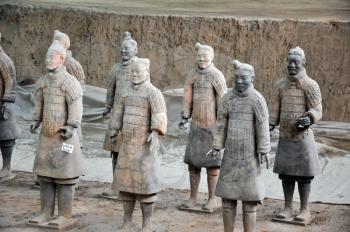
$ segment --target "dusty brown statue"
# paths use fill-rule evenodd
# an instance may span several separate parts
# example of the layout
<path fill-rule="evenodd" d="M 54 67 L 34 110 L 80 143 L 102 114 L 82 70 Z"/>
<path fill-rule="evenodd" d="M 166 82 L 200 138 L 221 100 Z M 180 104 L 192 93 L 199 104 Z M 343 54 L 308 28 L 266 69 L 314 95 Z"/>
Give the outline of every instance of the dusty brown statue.
<path fill-rule="evenodd" d="M 225 94 L 220 101 L 218 111 L 214 137 L 213 142 L 213 153 L 210 155 L 214 158 L 220 156 L 220 150 L 225 148 L 218 182 L 216 190 L 216 195 L 222 198 L 224 230 L 226 232 L 233 232 L 236 215 L 237 200 L 241 200 L 243 207 L 243 223 L 245 232 L 250 232 L 255 231 L 257 204 L 262 203 L 265 192 L 264 182 L 261 173 L 260 164 L 270 151 L 269 117 L 267 105 L 264 98 L 254 87 L 252 83 L 254 79 L 254 68 L 250 65 L 235 60 L 231 63 L 235 66 L 234 77 L 235 86 L 234 90 Z"/>
<path fill-rule="evenodd" d="M 310 222 L 311 216 L 309 206 L 309 197 L 312 179 L 320 172 L 320 166 L 314 136 L 310 126 L 322 118 L 322 102 L 320 90 L 318 84 L 307 75 L 304 67 L 305 61 L 304 51 L 299 46 L 290 50 L 287 57 L 288 67 L 288 76 L 278 82 L 274 90 L 273 98 L 270 110 L 270 129 L 273 130 L 275 126 L 280 125 L 280 137 L 278 143 L 274 167 L 274 172 L 278 174 L 282 182 L 285 200 L 285 207 L 283 211 L 278 214 L 274 220 L 296 224 L 306 225 Z M 292 211 L 292 204 L 295 182 L 297 182 L 300 196 L 300 211 L 298 215 L 293 218 Z"/>
<path fill-rule="evenodd" d="M 11 160 L 15 142 L 19 135 L 19 129 L 16 120 L 15 113 L 13 108 L 13 104 L 16 99 L 16 71 L 13 62 L 0 45 L 0 147 L 3 160 L 3 166 L 0 172 L 0 182 L 12 179 L 16 176 L 11 171 Z M 1 41 L 1 32 L 0 34 L 0 43 Z"/>
<path fill-rule="evenodd" d="M 124 32 L 120 50 L 122 61 L 119 63 L 114 64 L 108 76 L 108 81 L 105 110 L 103 113 L 104 117 L 111 112 L 114 104 L 121 95 L 125 91 L 131 87 L 131 64 L 138 58 L 136 57 L 137 51 L 137 43 L 131 36 L 130 32 Z M 110 139 L 111 125 L 111 120 L 106 131 L 103 147 L 104 150 L 111 151 L 113 174 L 114 178 L 115 174 L 116 163 L 118 158 L 119 146 L 120 143 L 116 137 L 112 143 Z M 116 195 L 117 189 L 116 181 L 113 177 L 112 192 L 110 193 L 107 192 L 103 195 Z"/>
<path fill-rule="evenodd" d="M 166 133 L 167 124 L 166 107 L 162 93 L 149 82 L 149 60 L 138 58 L 131 64 L 131 73 L 132 87 L 121 95 L 114 104 L 111 125 L 111 137 L 114 138 L 119 134 L 122 138 L 118 158 L 116 170 L 116 182 L 118 186 L 119 194 L 119 199 L 123 201 L 124 211 L 124 223 L 123 227 L 124 231 L 132 231 L 132 216 L 136 200 L 140 202 L 143 219 L 142 231 L 152 231 L 151 226 L 151 218 L 155 201 L 157 200 L 157 193 L 161 190 L 160 182 L 157 175 L 157 151 L 159 147 L 159 143 L 158 136 Z"/>
<path fill-rule="evenodd" d="M 31 126 L 31 132 L 35 133 L 40 124 L 42 124 L 38 147 L 34 163 L 33 172 L 37 175 L 40 185 L 41 215 L 30 220 L 29 224 L 35 226 L 61 229 L 72 225 L 76 222 L 72 217 L 72 206 L 74 195 L 75 185 L 82 174 L 82 166 L 81 149 L 77 129 L 81 123 L 82 113 L 82 96 L 83 92 L 80 84 L 75 77 L 69 74 L 66 70 L 64 63 L 66 56 L 66 50 L 62 47 L 58 41 L 54 41 L 47 52 L 46 61 L 46 68 L 49 71 L 38 80 L 35 95 L 36 101 L 34 111 L 34 122 Z M 57 195 L 58 206 L 58 217 L 54 218 L 55 200 Z"/>
<path fill-rule="evenodd" d="M 221 162 L 221 157 L 215 160 L 210 158 L 207 153 L 210 153 L 213 136 L 213 129 L 215 125 L 218 100 L 223 96 L 227 89 L 225 79 L 222 73 L 213 65 L 214 53 L 212 47 L 196 43 L 197 52 L 196 61 L 196 66 L 189 74 L 185 83 L 184 90 L 182 119 L 179 125 L 182 129 L 191 117 L 192 119 L 190 130 L 189 140 L 186 148 L 184 162 L 187 163 L 190 175 L 190 180 L 191 194 L 189 200 L 180 207 L 180 209 L 187 210 L 195 209 L 197 205 L 197 199 L 201 168 L 207 168 L 208 191 L 209 195 L 207 203 L 202 206 L 202 210 L 212 212 L 217 206 L 215 198 L 215 189 L 220 168 Z"/>

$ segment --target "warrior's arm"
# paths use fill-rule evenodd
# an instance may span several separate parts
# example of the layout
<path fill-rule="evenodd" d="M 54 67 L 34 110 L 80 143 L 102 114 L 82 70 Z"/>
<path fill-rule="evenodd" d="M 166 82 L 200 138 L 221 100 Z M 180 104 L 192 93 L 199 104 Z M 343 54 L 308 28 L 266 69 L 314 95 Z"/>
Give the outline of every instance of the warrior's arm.
<path fill-rule="evenodd" d="M 111 120 L 111 127 L 112 131 L 118 131 L 122 129 L 122 124 L 124 112 L 124 105 L 125 97 L 119 97 L 114 105 L 113 112 Z"/>
<path fill-rule="evenodd" d="M 307 106 L 308 110 L 305 115 L 305 116 L 309 116 L 312 122 L 312 123 L 316 123 L 318 121 L 322 118 L 322 99 L 320 90 L 318 85 L 316 82 L 312 82 L 314 83 L 308 88 L 306 92 L 307 98 Z"/>
<path fill-rule="evenodd" d="M 256 140 L 256 150 L 257 154 L 265 154 L 269 153 L 271 149 L 270 140 L 269 121 L 269 117 L 268 108 L 265 100 L 263 96 L 259 96 L 259 97 L 253 106 L 253 108 L 255 116 L 255 132 L 256 132 L 255 136 Z"/>
<path fill-rule="evenodd" d="M 164 98 L 161 92 L 157 89 L 155 89 L 150 95 L 149 102 L 150 100 L 151 110 L 151 130 L 157 131 L 159 135 L 165 135 L 167 127 L 167 116 L 166 112 L 167 112 Z"/>
<path fill-rule="evenodd" d="M 183 105 L 183 113 L 182 117 L 187 119 L 191 117 L 192 112 L 193 94 L 193 79 L 191 73 L 187 78 L 187 79 L 184 86 Z"/>
<path fill-rule="evenodd" d="M 116 87 L 116 66 L 113 66 L 107 77 L 107 87 L 106 102 L 105 106 L 107 109 L 111 109 L 113 106 L 115 93 Z"/>
<path fill-rule="evenodd" d="M 35 104 L 33 112 L 33 120 L 39 122 L 43 121 L 42 120 L 43 110 L 44 103 L 43 98 L 42 83 L 44 79 L 44 76 L 43 76 L 36 82 L 35 87 L 34 96 L 35 100 Z"/>
<path fill-rule="evenodd" d="M 279 123 L 280 116 L 281 100 L 281 93 L 280 89 L 278 85 L 277 84 L 274 88 L 272 95 L 271 101 L 269 105 L 269 124 L 274 127 L 275 125 L 276 127 Z"/>
<path fill-rule="evenodd" d="M 0 69 L 1 75 L 3 78 L 5 89 L 3 97 L 0 100 L 8 102 L 15 102 L 16 94 L 16 89 L 15 91 L 16 85 L 16 73 L 15 68 L 12 61 L 7 57 L 5 57 L 3 61 L 0 65 Z"/>
<path fill-rule="evenodd" d="M 227 108 L 227 95 L 226 93 L 219 101 L 219 105 L 217 113 L 217 119 L 215 123 L 215 127 L 212 147 L 217 150 L 224 148 L 224 145 L 226 140 L 228 123 L 228 116 L 229 116 Z"/>
<path fill-rule="evenodd" d="M 70 78 L 65 80 L 63 84 L 62 89 L 65 93 L 65 97 L 67 105 L 68 115 L 67 122 L 66 124 L 76 128 L 81 124 L 82 116 L 82 108 L 83 110 L 82 99 L 83 91 L 80 84 L 77 80 L 73 78 Z"/>

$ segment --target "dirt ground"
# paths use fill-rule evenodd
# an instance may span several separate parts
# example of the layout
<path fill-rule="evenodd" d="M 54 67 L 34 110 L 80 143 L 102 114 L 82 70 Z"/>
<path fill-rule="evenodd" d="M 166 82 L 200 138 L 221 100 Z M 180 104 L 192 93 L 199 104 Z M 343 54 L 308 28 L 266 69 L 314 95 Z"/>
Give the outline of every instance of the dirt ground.
<path fill-rule="evenodd" d="M 86 231 L 93 232 L 102 231 L 106 232 L 113 231 L 120 231 L 121 229 L 123 214 L 123 210 L 121 202 L 98 198 L 95 196 L 98 194 L 109 189 L 109 184 L 96 182 L 81 181 L 77 190 L 73 208 L 74 217 L 79 220 L 78 227 L 70 231 Z M 26 227 L 26 223 L 30 217 L 35 216 L 40 211 L 39 196 L 39 190 L 32 188 L 34 182 L 34 178 L 33 174 L 22 172 L 17 172 L 17 177 L 9 182 L 0 184 L 0 231 L 15 232 L 19 231 L 23 232 L 50 231 Z M 174 231 L 178 232 L 182 231 L 201 232 L 223 231 L 223 225 L 221 217 L 221 210 L 219 209 L 212 215 L 196 213 L 190 213 L 177 210 L 177 206 L 187 199 L 189 192 L 186 190 L 177 190 L 169 189 L 159 194 L 159 201 L 156 203 L 153 220 L 154 224 L 154 230 L 158 232 L 165 231 Z M 320 231 L 324 232 L 331 231 L 344 232 L 349 231 L 350 225 L 350 205 L 311 204 L 312 213 L 317 217 L 308 227 L 290 225 L 275 223 L 271 221 L 272 216 L 282 207 L 283 202 L 279 200 L 265 199 L 264 205 L 259 207 L 257 218 L 257 231 L 262 232 L 277 232 L 286 231 L 291 232 Z M 140 231 L 141 222 L 141 211 L 137 205 L 133 220 L 135 231 Z M 237 231 L 243 231 L 242 226 L 241 205 L 238 205 L 238 216 L 236 221 Z M 202 203 L 206 199 L 206 194 L 201 194 L 200 196 Z M 293 208 L 297 209 L 298 205 L 295 203 Z"/>

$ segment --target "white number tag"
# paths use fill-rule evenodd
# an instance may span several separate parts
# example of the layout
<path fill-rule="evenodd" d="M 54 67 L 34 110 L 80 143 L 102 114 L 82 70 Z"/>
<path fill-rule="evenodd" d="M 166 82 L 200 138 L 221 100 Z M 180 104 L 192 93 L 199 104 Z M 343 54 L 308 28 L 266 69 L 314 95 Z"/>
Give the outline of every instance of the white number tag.
<path fill-rule="evenodd" d="M 69 144 L 67 143 L 63 143 L 62 146 L 61 150 L 65 152 L 70 153 L 70 154 L 73 153 L 74 145 Z"/>

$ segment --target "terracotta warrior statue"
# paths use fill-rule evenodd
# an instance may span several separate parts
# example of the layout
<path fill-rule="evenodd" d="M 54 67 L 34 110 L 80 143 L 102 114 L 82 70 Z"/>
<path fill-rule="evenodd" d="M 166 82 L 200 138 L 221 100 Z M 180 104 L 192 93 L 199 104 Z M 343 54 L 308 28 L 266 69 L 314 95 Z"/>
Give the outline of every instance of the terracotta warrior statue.
<path fill-rule="evenodd" d="M 61 228 L 74 224 L 76 222 L 72 218 L 72 206 L 74 195 L 75 185 L 82 174 L 82 166 L 81 149 L 77 129 L 81 123 L 82 113 L 82 96 L 83 92 L 80 84 L 75 77 L 68 73 L 64 64 L 66 57 L 66 50 L 59 42 L 55 40 L 48 50 L 46 57 L 46 67 L 48 72 L 39 79 L 37 83 L 37 89 L 35 93 L 36 102 L 34 110 L 34 122 L 31 126 L 31 131 L 33 134 L 42 122 L 42 125 L 37 152 L 34 163 L 33 172 L 37 175 L 40 185 L 41 215 L 29 221 L 29 224 L 41 226 L 44 223 L 54 227 Z M 54 219 L 55 200 L 57 194 L 58 206 L 58 217 Z"/>
<path fill-rule="evenodd" d="M 19 129 L 16 120 L 15 113 L 13 108 L 13 104 L 16 99 L 16 71 L 13 62 L 0 45 L 0 129 L 0 148 L 3 160 L 3 166 L 0 172 L 0 182 L 8 180 L 13 178 L 16 176 L 11 171 L 11 163 L 12 153 L 14 148 L 15 142 L 19 135 Z M 1 41 L 1 32 L 0 34 L 0 43 Z"/>
<path fill-rule="evenodd" d="M 166 105 L 162 93 L 150 83 L 149 70 L 150 63 L 148 59 L 137 58 L 131 65 L 130 69 L 131 75 L 132 87 L 121 96 L 114 102 L 112 119 L 111 124 L 111 137 L 114 138 L 118 135 L 122 135 L 121 145 L 119 152 L 115 176 L 119 192 L 119 200 L 123 200 L 124 212 L 124 223 L 123 227 L 124 231 L 132 231 L 132 216 L 136 200 L 140 202 L 141 209 L 143 216 L 143 222 L 142 231 L 152 231 L 151 226 L 151 218 L 155 201 L 157 200 L 157 193 L 161 190 L 160 182 L 157 175 L 157 151 L 159 147 L 158 135 L 165 135 L 167 126 Z"/>
<path fill-rule="evenodd" d="M 195 46 L 197 51 L 196 62 L 196 66 L 189 74 L 185 83 L 184 90 L 182 118 L 179 125 L 180 129 L 183 128 L 190 118 L 192 118 L 188 143 L 186 148 L 184 162 L 188 164 L 188 168 L 190 176 L 190 184 L 191 192 L 189 200 L 179 208 L 182 209 L 189 209 L 194 208 L 197 204 L 197 198 L 200 179 L 201 167 L 207 168 L 208 191 L 209 195 L 207 203 L 201 207 L 205 210 L 211 211 L 216 208 L 215 191 L 216 185 L 221 163 L 221 156 L 216 159 L 212 159 L 207 155 L 210 153 L 213 136 L 213 130 L 215 125 L 218 100 L 223 96 L 227 89 L 224 75 L 213 65 L 214 53 L 213 48 L 207 45 L 202 45 L 198 43 Z"/>
<path fill-rule="evenodd" d="M 108 82 L 106 100 L 106 108 L 103 114 L 104 117 L 111 112 L 112 109 L 117 100 L 122 94 L 123 92 L 131 87 L 131 64 L 138 58 L 136 57 L 137 51 L 137 43 L 131 36 L 130 32 L 124 32 L 120 50 L 121 58 L 122 59 L 121 63 L 116 63 L 112 68 L 108 76 Z M 103 147 L 104 150 L 111 151 L 113 175 L 114 176 L 115 172 L 116 163 L 118 158 L 119 147 L 119 143 L 118 138 L 115 138 L 113 143 L 111 142 L 110 137 L 111 125 L 111 120 L 106 131 Z M 117 190 L 115 178 L 113 178 L 112 191 L 111 193 L 103 193 L 109 195 L 115 195 Z"/>
<path fill-rule="evenodd" d="M 320 90 L 318 84 L 306 74 L 304 66 L 306 60 L 304 52 L 299 46 L 290 50 L 287 57 L 288 67 L 288 76 L 278 82 L 274 90 L 272 102 L 270 109 L 270 130 L 273 130 L 275 126 L 280 125 L 280 133 L 274 166 L 274 172 L 278 174 L 282 182 L 285 200 L 285 209 L 276 216 L 277 219 L 288 220 L 292 218 L 292 204 L 295 182 L 297 182 L 300 196 L 300 213 L 292 220 L 307 224 L 311 218 L 309 206 L 309 197 L 312 179 L 320 172 L 320 166 L 314 136 L 310 126 L 320 120 L 322 116 L 322 102 Z"/>
<path fill-rule="evenodd" d="M 260 164 L 263 159 L 270 151 L 269 117 L 267 105 L 265 99 L 253 86 L 253 81 L 255 76 L 253 67 L 248 64 L 233 60 L 232 63 L 235 69 L 234 74 L 234 78 L 235 86 L 233 90 L 225 94 L 220 101 L 218 111 L 214 137 L 213 142 L 213 157 L 220 156 L 220 150 L 225 148 L 222 164 L 216 191 L 216 195 L 222 198 L 224 230 L 226 232 L 233 232 L 236 215 L 237 200 L 241 200 L 243 207 L 243 223 L 245 232 L 255 231 L 257 205 L 263 202 L 265 192 L 264 181 L 261 173 Z"/>
<path fill-rule="evenodd" d="M 66 52 L 66 58 L 64 62 L 64 66 L 65 66 L 68 73 L 72 75 L 78 80 L 81 85 L 82 89 L 85 90 L 85 76 L 84 71 L 80 63 L 74 58 L 73 58 L 71 50 L 69 50 L 70 46 L 70 39 L 67 34 L 63 33 L 58 30 L 55 30 L 54 33 L 53 40 L 58 40 L 63 47 L 65 48 Z"/>

